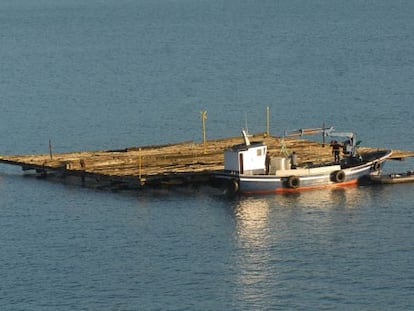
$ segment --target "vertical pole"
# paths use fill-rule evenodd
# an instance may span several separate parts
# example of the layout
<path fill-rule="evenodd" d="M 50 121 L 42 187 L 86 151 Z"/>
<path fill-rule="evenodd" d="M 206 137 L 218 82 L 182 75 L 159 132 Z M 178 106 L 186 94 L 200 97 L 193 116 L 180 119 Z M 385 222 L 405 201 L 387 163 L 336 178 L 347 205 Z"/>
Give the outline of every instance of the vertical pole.
<path fill-rule="evenodd" d="M 270 109 L 268 105 L 267 109 L 266 124 L 266 136 L 269 136 L 270 134 Z"/>
<path fill-rule="evenodd" d="M 50 159 L 52 160 L 53 159 L 52 146 L 51 139 L 49 139 L 49 149 Z"/>
<path fill-rule="evenodd" d="M 326 144 L 325 138 L 326 140 L 325 135 L 325 123 L 323 123 L 323 128 L 322 132 L 323 140 L 322 147 L 325 147 L 325 142 Z"/>
<path fill-rule="evenodd" d="M 204 153 L 206 153 L 206 123 L 207 115 L 207 111 L 201 111 L 200 114 L 202 121 L 203 140 L 204 148 Z"/>
<path fill-rule="evenodd" d="M 139 149 L 139 180 L 141 183 L 142 173 L 142 152 L 141 154 L 142 149 L 140 147 Z"/>

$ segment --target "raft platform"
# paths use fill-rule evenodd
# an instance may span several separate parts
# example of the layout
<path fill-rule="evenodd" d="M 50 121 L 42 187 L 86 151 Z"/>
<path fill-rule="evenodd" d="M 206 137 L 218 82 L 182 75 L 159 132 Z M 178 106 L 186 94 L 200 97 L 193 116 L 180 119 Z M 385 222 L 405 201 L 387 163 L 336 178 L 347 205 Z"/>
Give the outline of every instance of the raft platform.
<path fill-rule="evenodd" d="M 135 147 L 115 150 L 97 151 L 86 151 L 67 153 L 54 153 L 50 152 L 46 154 L 20 155 L 10 155 L 0 156 L 0 163 L 20 166 L 24 171 L 33 173 L 40 177 L 54 176 L 64 179 L 70 176 L 75 177 L 85 184 L 92 184 L 111 189 L 139 189 L 188 185 L 209 185 L 214 186 L 214 173 L 224 168 L 224 150 L 234 145 L 243 143 L 243 137 L 234 137 L 212 140 L 208 140 L 204 143 L 198 143 L 191 141 L 162 145 Z M 327 144 L 311 140 L 271 136 L 262 133 L 249 136 L 250 142 L 264 142 L 272 156 L 286 156 L 291 152 L 295 151 L 300 163 L 310 163 L 317 164 L 332 161 L 331 147 Z M 392 159 L 401 160 L 408 157 L 414 157 L 414 151 L 393 150 Z M 378 148 L 372 148 L 360 147 L 358 151 L 363 152 L 379 150 Z"/>

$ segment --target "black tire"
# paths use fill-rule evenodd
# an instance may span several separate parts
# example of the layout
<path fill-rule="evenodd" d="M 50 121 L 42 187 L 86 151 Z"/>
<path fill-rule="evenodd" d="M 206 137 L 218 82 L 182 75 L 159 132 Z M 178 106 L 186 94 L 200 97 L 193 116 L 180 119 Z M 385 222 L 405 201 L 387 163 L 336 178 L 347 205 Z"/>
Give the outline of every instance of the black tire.
<path fill-rule="evenodd" d="M 232 179 L 227 182 L 225 190 L 226 195 L 231 196 L 233 196 L 239 192 L 239 184 L 237 180 L 233 179 Z"/>
<path fill-rule="evenodd" d="M 346 178 L 345 172 L 342 170 L 338 170 L 333 173 L 332 178 L 333 181 L 338 183 L 346 181 L 345 180 L 345 176 Z"/>
<path fill-rule="evenodd" d="M 296 176 L 291 176 L 289 177 L 288 177 L 287 181 L 287 185 L 289 188 L 293 188 L 294 189 L 299 187 L 300 183 L 300 179 Z"/>

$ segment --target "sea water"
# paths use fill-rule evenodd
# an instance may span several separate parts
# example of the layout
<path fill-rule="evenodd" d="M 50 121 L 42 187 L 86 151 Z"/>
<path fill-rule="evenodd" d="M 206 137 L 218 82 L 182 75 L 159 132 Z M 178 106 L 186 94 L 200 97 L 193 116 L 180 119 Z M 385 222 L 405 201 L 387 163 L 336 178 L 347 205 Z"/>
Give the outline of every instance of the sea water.
<path fill-rule="evenodd" d="M 400 0 L 352 1 L 146 0 L 60 0 L 2 0 L 0 9 L 0 154 L 47 153 L 49 139 L 54 152 L 111 149 L 194 140 L 202 141 L 201 111 L 207 111 L 207 138 L 238 136 L 243 127 L 252 133 L 266 131 L 266 108 L 270 107 L 270 133 L 281 136 L 284 130 L 328 125 L 342 131 L 355 131 L 363 146 L 413 150 L 414 52 L 414 2 Z M 2 310 L 408 310 L 414 308 L 413 185 L 364 186 L 281 195 L 228 198 L 204 188 L 170 191 L 162 189 L 147 193 L 111 192 L 25 176 L 19 168 L 0 165 L 0 304 Z M 387 163 L 388 171 L 414 169 L 413 161 Z"/>

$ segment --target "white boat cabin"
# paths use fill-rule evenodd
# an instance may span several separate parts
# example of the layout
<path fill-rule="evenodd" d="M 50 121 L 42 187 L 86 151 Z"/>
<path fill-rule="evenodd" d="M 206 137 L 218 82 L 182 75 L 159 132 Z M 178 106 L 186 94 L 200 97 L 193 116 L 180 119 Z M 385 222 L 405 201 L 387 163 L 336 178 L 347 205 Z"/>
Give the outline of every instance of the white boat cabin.
<path fill-rule="evenodd" d="M 267 146 L 261 143 L 255 143 L 249 146 L 243 145 L 237 145 L 224 151 L 224 168 L 225 170 L 235 174 L 246 175 L 262 175 L 266 174 L 266 160 Z M 292 169 L 289 158 L 279 157 L 271 157 L 270 159 L 268 175 L 272 175 L 280 177 L 287 177 L 292 175 L 299 176 L 308 176 L 318 174 L 332 173 L 341 169 L 340 165 L 332 165 L 310 168 L 299 168 Z"/>
<path fill-rule="evenodd" d="M 234 172 L 239 174 L 252 175 L 264 174 L 266 169 L 265 162 L 266 160 L 267 146 L 262 143 L 253 143 L 252 145 L 248 144 L 236 145 L 229 149 L 225 150 L 224 155 L 224 168 L 225 170 Z"/>

